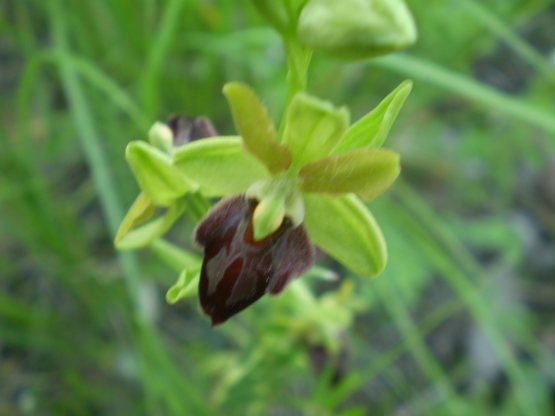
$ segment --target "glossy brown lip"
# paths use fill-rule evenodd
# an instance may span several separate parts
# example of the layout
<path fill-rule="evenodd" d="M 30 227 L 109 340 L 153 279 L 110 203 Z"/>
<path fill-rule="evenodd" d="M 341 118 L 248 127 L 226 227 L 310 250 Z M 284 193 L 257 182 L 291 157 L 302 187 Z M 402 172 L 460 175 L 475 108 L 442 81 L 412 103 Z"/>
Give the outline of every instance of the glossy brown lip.
<path fill-rule="evenodd" d="M 199 297 L 202 308 L 212 318 L 212 325 L 218 325 L 252 304 L 266 293 L 279 294 L 289 282 L 309 269 L 313 262 L 314 254 L 312 246 L 302 225 L 293 227 L 287 217 L 274 233 L 259 241 L 253 239 L 252 217 L 257 201 L 241 195 L 225 199 L 215 206 L 198 227 L 195 234 L 197 242 L 204 247 L 205 253 L 202 266 L 199 287 Z"/>

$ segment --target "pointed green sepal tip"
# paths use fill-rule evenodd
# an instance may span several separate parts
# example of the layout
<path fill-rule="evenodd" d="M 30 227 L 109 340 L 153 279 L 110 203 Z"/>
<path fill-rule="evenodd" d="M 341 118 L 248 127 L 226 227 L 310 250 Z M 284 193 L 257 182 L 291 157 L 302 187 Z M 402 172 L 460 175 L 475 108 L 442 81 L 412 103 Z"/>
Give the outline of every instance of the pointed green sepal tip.
<path fill-rule="evenodd" d="M 151 200 L 147 197 L 145 193 L 141 192 L 137 197 L 128 211 L 121 223 L 116 234 L 114 241 L 114 245 L 117 247 L 130 230 L 139 225 L 145 222 L 153 216 L 155 212 L 155 207 Z"/>
<path fill-rule="evenodd" d="M 300 171 L 299 175 L 301 182 L 301 187 L 305 192 L 320 193 L 335 195 L 354 193 L 367 201 L 371 200 L 389 188 L 400 174 L 399 155 L 393 151 L 376 149 L 361 149 L 337 156 L 332 156 L 304 166 Z"/>
<path fill-rule="evenodd" d="M 147 246 L 165 234 L 181 216 L 185 210 L 185 203 L 181 199 L 170 206 L 162 216 L 130 229 L 116 241 L 115 247 L 119 250 L 133 250 Z"/>
<path fill-rule="evenodd" d="M 337 146 L 332 153 L 335 154 L 341 154 L 355 149 L 380 148 L 385 141 L 395 120 L 412 89 L 413 84 L 411 80 L 405 80 L 400 84 L 389 94 L 370 112 L 360 119 L 349 128 Z"/>
<path fill-rule="evenodd" d="M 350 121 L 350 115 L 347 107 L 335 107 L 331 103 L 302 92 L 295 95 L 287 110 L 283 142 L 290 148 L 293 158 L 293 164 L 298 167 L 317 160 L 328 155 L 346 131 Z"/>
<path fill-rule="evenodd" d="M 251 88 L 244 84 L 236 82 L 232 82 L 224 85 L 223 92 L 229 103 L 232 113 L 235 125 L 243 140 L 244 145 L 246 149 L 263 163 L 272 174 L 276 174 L 287 169 L 291 163 L 291 155 L 288 148 L 279 144 L 276 139 L 277 135 L 274 125 L 268 114 L 266 109 Z"/>
<path fill-rule="evenodd" d="M 180 275 L 176 283 L 167 291 L 166 296 L 166 302 L 172 305 L 176 303 L 180 300 L 196 295 L 198 288 L 198 284 L 200 277 L 200 269 L 193 269 L 191 270 L 183 270 Z"/>
<path fill-rule="evenodd" d="M 345 195 L 335 198 L 322 195 L 305 194 L 305 219 L 304 224 L 312 241 L 329 255 L 337 260 L 356 274 L 363 277 L 373 277 L 379 274 L 385 267 L 387 260 L 387 248 L 382 232 L 370 211 L 359 198 L 354 195 Z"/>
<path fill-rule="evenodd" d="M 155 205 L 168 206 L 188 192 L 195 192 L 198 188 L 198 184 L 184 175 L 173 165 L 170 157 L 155 147 L 145 142 L 135 141 L 128 144 L 126 151 L 126 158 L 131 169 L 141 189 L 150 199 Z"/>
<path fill-rule="evenodd" d="M 390 53 L 406 47 L 414 43 L 417 37 L 416 27 L 410 11 L 403 0 L 308 0 L 300 15 L 297 28 L 298 38 L 302 44 L 314 50 L 326 53 L 338 58 L 359 59 L 378 56 Z"/>

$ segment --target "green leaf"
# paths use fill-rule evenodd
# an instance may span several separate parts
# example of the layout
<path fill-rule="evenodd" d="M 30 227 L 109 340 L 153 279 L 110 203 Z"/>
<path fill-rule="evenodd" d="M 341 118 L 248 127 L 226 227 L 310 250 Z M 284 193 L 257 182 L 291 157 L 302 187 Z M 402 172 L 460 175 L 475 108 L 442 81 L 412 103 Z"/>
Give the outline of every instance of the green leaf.
<path fill-rule="evenodd" d="M 172 165 L 170 156 L 151 145 L 145 142 L 137 141 L 129 143 L 126 149 L 126 158 L 142 191 L 150 198 L 155 205 L 168 206 L 188 192 L 196 191 L 199 188 L 197 184 Z"/>
<path fill-rule="evenodd" d="M 166 233 L 182 214 L 185 209 L 185 203 L 182 201 L 177 201 L 167 209 L 166 213 L 162 216 L 145 224 L 133 229 L 129 231 L 116 242 L 116 248 L 120 250 L 131 250 L 147 246 Z"/>
<path fill-rule="evenodd" d="M 387 248 L 381 230 L 367 207 L 354 195 L 346 195 L 335 198 L 322 195 L 305 194 L 305 226 L 312 241 L 329 255 L 360 276 L 369 277 L 379 274 L 385 266 L 387 258 Z"/>
<path fill-rule="evenodd" d="M 230 105 L 232 112 L 235 124 L 243 140 L 246 149 L 266 165 L 270 172 L 274 174 L 287 169 L 291 163 L 291 155 L 289 151 L 286 147 L 279 144 L 276 139 L 277 135 L 275 128 L 267 113 L 266 109 L 251 89 L 247 86 L 241 83 L 233 82 L 225 85 L 223 91 Z"/>
<path fill-rule="evenodd" d="M 116 235 L 114 242 L 116 246 L 126 234 L 133 228 L 151 218 L 155 212 L 155 206 L 145 193 L 141 192 L 133 203 L 126 215 L 122 221 Z"/>
<path fill-rule="evenodd" d="M 265 167 L 254 157 L 244 151 L 240 137 L 215 137 L 198 140 L 177 149 L 174 154 L 173 163 L 180 173 L 198 183 L 200 192 L 207 197 L 214 197 L 227 196 L 243 192 L 253 183 L 259 180 L 269 178 L 269 174 Z"/>
<path fill-rule="evenodd" d="M 399 155 L 393 151 L 369 149 L 367 150 L 356 150 L 342 155 L 329 157 L 304 166 L 299 173 L 302 190 L 306 192 L 321 193 L 336 195 L 347 193 L 354 193 L 367 200 L 372 199 L 387 189 L 393 183 L 400 173 Z"/>
<path fill-rule="evenodd" d="M 403 0 L 309 0 L 299 16 L 297 32 L 299 40 L 302 44 L 317 51 L 327 53 L 339 58 L 354 58 L 358 59 L 383 55 L 405 47 L 415 42 L 417 36 L 415 24 L 409 10 Z"/>
<path fill-rule="evenodd" d="M 378 106 L 351 126 L 336 148 L 333 150 L 333 154 L 339 154 L 347 152 L 354 149 L 365 148 L 380 148 L 385 141 L 393 123 L 396 119 L 400 110 L 404 103 L 412 88 L 412 81 L 405 80 L 385 98 L 380 102 Z"/>
<path fill-rule="evenodd" d="M 298 167 L 328 156 L 346 130 L 349 124 L 349 113 L 346 107 L 336 108 L 332 104 L 301 92 L 295 95 L 287 111 L 284 133 L 284 142 L 290 149 L 292 153 L 294 166 Z"/>
<path fill-rule="evenodd" d="M 167 291 L 166 296 L 166 301 L 170 304 L 174 304 L 180 300 L 189 297 L 196 295 L 198 288 L 198 284 L 200 277 L 200 268 L 194 268 L 196 269 L 183 270 L 180 275 L 176 283 Z"/>

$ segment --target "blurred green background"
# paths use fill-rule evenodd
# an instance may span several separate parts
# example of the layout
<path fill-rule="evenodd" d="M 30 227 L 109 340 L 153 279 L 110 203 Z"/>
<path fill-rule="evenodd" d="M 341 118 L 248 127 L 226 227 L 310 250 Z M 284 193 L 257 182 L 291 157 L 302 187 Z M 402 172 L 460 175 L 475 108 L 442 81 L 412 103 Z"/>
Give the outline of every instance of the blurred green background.
<path fill-rule="evenodd" d="M 210 116 L 221 133 L 233 133 L 230 115 L 220 89 L 227 80 L 243 80 L 252 85 L 277 120 L 287 98 L 285 55 L 278 37 L 247 2 L 227 0 L 0 0 L 0 415 L 550 415 L 555 411 L 555 3 L 549 0 L 408 0 L 420 32 L 418 43 L 403 54 L 351 65 L 315 55 L 308 90 L 324 98 L 351 107 L 355 121 L 405 78 L 414 79 L 414 89 L 386 144 L 402 154 L 403 178 L 371 207 L 384 231 L 391 252 L 388 267 L 381 277 L 372 281 L 349 278 L 339 265 L 323 260 L 342 277 L 338 282 L 307 278 L 313 291 L 305 301 L 288 293 L 277 299 L 265 299 L 214 331 L 200 312 L 195 298 L 170 307 L 163 296 L 178 274 L 147 249 L 130 255 L 113 252 L 113 232 L 138 190 L 123 157 L 128 141 L 145 138 L 150 123 L 176 112 Z M 185 221 L 172 232 L 171 241 L 189 244 L 193 224 Z M 307 317 L 308 303 L 318 301 L 317 316 Z"/>

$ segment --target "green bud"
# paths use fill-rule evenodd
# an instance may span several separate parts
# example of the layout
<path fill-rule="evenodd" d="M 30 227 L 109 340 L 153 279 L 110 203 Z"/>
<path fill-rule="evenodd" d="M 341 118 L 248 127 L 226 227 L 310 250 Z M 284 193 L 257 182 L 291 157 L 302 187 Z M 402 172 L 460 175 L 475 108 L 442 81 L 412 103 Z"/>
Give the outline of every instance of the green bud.
<path fill-rule="evenodd" d="M 158 149 L 171 154 L 173 147 L 173 134 L 171 129 L 165 124 L 160 122 L 155 122 L 149 131 L 148 135 L 150 143 Z"/>
<path fill-rule="evenodd" d="M 344 58 L 360 58 L 373 57 L 387 54 L 405 47 L 415 42 L 417 35 L 413 19 L 403 0 L 309 0 L 300 15 L 297 30 L 300 42 L 310 48 Z"/>

